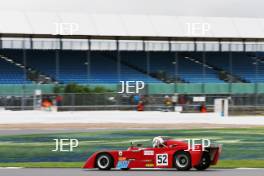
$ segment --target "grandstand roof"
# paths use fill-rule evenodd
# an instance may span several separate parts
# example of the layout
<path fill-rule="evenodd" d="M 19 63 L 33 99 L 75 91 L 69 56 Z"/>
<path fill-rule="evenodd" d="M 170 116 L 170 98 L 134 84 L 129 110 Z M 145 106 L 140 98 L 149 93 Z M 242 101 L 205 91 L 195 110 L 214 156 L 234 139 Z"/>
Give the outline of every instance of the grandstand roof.
<path fill-rule="evenodd" d="M 107 14 L 97 14 L 75 13 L 64 13 L 42 12 L 29 12 L 25 13 L 21 12 L 2 12 L 0 14 L 0 33 L 27 34 L 54 34 L 58 33 L 56 30 L 56 24 L 66 24 L 71 23 L 76 25 L 72 31 L 72 34 L 78 35 L 105 36 L 142 36 L 165 37 L 190 37 L 235 38 L 264 38 L 264 18 L 257 18 L 213 17 L 185 17 L 175 16 L 155 15 Z M 200 31 L 204 24 L 205 31 Z M 189 28 L 191 24 L 195 28 Z"/>
<path fill-rule="evenodd" d="M 48 12 L 46 11 L 59 12 L 97 13 L 114 14 L 143 14 L 160 15 L 183 16 L 193 16 L 216 17 L 241 17 L 260 18 L 264 18 L 263 8 L 264 4 L 264 0 L 55 0 L 57 1 L 51 0 L 2 0 L 1 2 L 0 11 L 6 10 L 19 11 L 35 11 L 39 12 L 41 11 Z"/>
<path fill-rule="evenodd" d="M 0 5 L 0 33 L 5 34 L 37 34 L 53 35 L 58 34 L 58 30 L 57 26 L 63 24 L 67 29 L 67 24 L 74 24 L 73 35 L 98 36 L 122 36 L 145 37 L 175 37 L 184 38 L 188 37 L 213 38 L 264 38 L 264 15 L 261 9 L 263 2 L 260 0 L 241 1 L 237 0 L 224 0 L 220 1 L 202 0 L 188 0 L 184 1 L 178 0 L 157 0 L 154 2 L 151 0 L 104 0 L 70 0 L 66 1 L 40 0 L 9 0 Z M 202 31 L 203 26 L 205 30 Z"/>

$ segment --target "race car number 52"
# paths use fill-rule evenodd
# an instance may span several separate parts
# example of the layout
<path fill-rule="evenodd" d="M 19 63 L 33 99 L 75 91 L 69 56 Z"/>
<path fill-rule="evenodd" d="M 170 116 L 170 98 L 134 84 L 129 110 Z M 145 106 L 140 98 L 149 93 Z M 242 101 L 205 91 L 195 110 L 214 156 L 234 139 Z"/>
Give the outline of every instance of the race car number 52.
<path fill-rule="evenodd" d="M 156 165 L 159 166 L 167 166 L 168 164 L 168 154 L 157 154 L 156 157 Z"/>

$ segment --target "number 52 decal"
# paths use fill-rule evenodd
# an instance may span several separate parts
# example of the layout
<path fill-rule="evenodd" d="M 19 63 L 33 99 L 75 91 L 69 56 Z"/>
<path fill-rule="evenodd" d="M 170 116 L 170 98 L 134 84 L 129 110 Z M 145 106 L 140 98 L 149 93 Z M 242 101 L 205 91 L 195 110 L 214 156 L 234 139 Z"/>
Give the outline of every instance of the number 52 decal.
<path fill-rule="evenodd" d="M 167 166 L 168 164 L 168 154 L 157 154 L 156 157 L 156 165 L 159 166 Z"/>

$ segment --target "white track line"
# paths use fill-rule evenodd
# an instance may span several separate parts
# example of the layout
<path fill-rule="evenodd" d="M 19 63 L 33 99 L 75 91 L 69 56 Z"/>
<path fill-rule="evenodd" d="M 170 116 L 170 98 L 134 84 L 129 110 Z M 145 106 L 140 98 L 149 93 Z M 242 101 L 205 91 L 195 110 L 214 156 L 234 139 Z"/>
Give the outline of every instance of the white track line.
<path fill-rule="evenodd" d="M 24 167 L 0 167 L 0 169 L 22 169 Z"/>
<path fill-rule="evenodd" d="M 264 169 L 264 168 L 237 168 L 235 169 L 244 170 L 253 170 L 260 169 Z"/>

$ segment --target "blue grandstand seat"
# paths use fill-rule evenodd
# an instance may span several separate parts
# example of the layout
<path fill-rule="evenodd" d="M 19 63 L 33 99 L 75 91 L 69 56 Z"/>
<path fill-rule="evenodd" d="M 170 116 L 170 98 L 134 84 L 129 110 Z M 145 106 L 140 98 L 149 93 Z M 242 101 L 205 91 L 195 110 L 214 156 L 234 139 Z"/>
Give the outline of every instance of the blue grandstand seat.
<path fill-rule="evenodd" d="M 254 57 L 252 56 L 254 55 L 252 52 L 251 57 L 249 53 L 235 53 L 237 52 L 232 53 L 232 62 L 230 62 L 229 57 L 229 53 L 227 52 L 216 52 L 214 53 L 208 53 L 206 54 L 207 62 L 208 63 L 219 68 L 223 69 L 248 81 L 253 83 L 260 82 L 264 82 L 264 61 L 262 62 L 258 62 L 258 66 L 256 65 L 256 61 Z M 259 67 L 258 68 L 258 69 L 255 68 Z"/>
<path fill-rule="evenodd" d="M 86 52 L 74 51 L 66 51 L 60 52 L 59 67 L 58 65 L 59 72 L 56 72 L 56 66 L 55 51 L 43 51 L 37 50 L 33 51 L 27 52 L 27 64 L 31 67 L 54 78 L 60 82 L 65 83 L 71 83 L 73 82 L 82 84 L 89 83 L 118 83 L 119 80 L 117 70 L 117 63 L 114 61 L 102 55 L 98 52 L 93 52 L 91 56 L 90 65 L 90 76 L 88 81 L 87 65 Z M 151 77 L 145 74 L 131 68 L 125 65 L 121 65 L 121 69 L 120 80 L 125 80 L 135 81 L 139 80 L 147 82 L 156 83 L 162 82 L 159 80 Z M 12 51 L 13 52 L 5 52 L 10 58 L 14 59 L 19 62 L 23 62 L 22 61 L 21 53 Z"/>
<path fill-rule="evenodd" d="M 178 62 L 178 67 L 177 65 L 178 70 L 175 70 L 175 54 L 171 53 L 163 52 L 156 52 L 150 54 L 150 61 L 149 59 L 150 67 L 149 66 L 150 72 L 153 72 L 164 71 L 172 77 L 176 74 L 186 81 L 186 82 L 195 83 L 204 83 L 202 82 L 209 83 L 223 83 L 223 81 L 218 78 L 217 72 L 202 65 L 197 63 L 195 63 L 183 57 L 179 57 Z M 142 69 L 147 70 L 147 67 L 146 54 L 141 52 L 136 53 L 136 52 L 130 53 L 132 52 L 126 52 L 122 54 L 122 59 L 129 63 L 138 67 Z M 204 68 L 205 72 L 203 74 L 203 70 Z"/>
<path fill-rule="evenodd" d="M 117 66 L 116 62 L 108 58 L 100 52 L 92 52 L 90 67 L 90 78 L 88 81 L 87 69 L 86 52 L 82 51 L 66 51 L 60 52 L 59 72 L 56 72 L 56 68 L 55 51 L 47 50 L 33 50 L 27 52 L 27 65 L 64 83 L 68 83 L 72 82 L 81 83 L 117 83 L 119 79 L 117 73 Z M 187 82 L 194 83 L 222 83 L 223 81 L 219 79 L 216 71 L 207 67 L 200 63 L 184 58 L 185 54 L 197 60 L 201 60 L 201 53 L 196 52 L 180 53 L 178 59 L 178 63 L 177 70 L 175 70 L 175 57 L 174 53 L 164 52 L 151 52 L 149 61 L 150 65 L 147 69 L 146 53 L 142 52 L 121 52 L 121 59 L 128 64 L 121 64 L 121 71 L 120 80 L 131 80 L 133 81 L 140 80 L 151 83 L 160 83 L 161 81 L 145 74 L 130 66 L 136 67 L 146 72 L 149 69 L 151 73 L 160 71 L 164 71 L 172 77 L 176 74 L 181 78 Z M 230 70 L 229 56 L 229 52 L 206 52 L 206 61 L 208 64 L 233 73 L 233 74 L 241 77 L 250 82 L 264 82 L 264 61 L 258 62 L 258 70 L 256 73 L 256 67 L 255 60 L 246 53 L 233 52 L 232 57 L 232 70 Z M 6 68 L 14 71 L 7 71 L 8 75 L 0 75 L 1 83 L 22 83 L 26 81 L 23 77 L 23 73 L 21 69 L 12 65 L 8 67 L 4 66 L 9 63 L 1 64 L 1 73 Z M 22 50 L 3 50 L 2 53 L 15 60 L 18 62 L 22 63 Z M 13 79 L 7 79 L 10 75 Z M 262 53 L 259 53 L 260 58 Z"/>
<path fill-rule="evenodd" d="M 32 83 L 25 78 L 23 69 L 16 66 L 4 60 L 0 60 L 0 84 L 21 84 Z"/>

